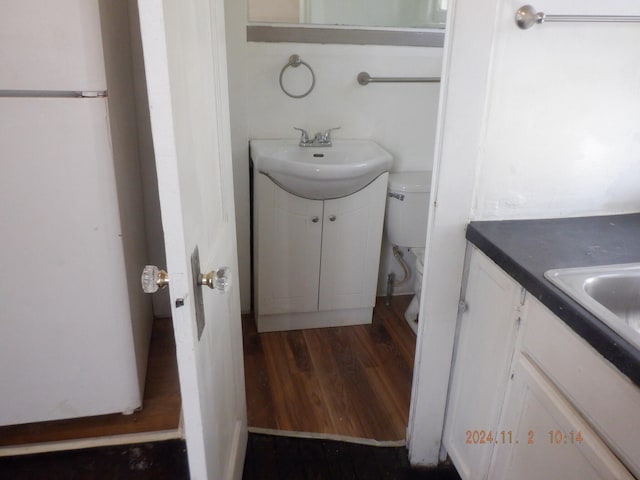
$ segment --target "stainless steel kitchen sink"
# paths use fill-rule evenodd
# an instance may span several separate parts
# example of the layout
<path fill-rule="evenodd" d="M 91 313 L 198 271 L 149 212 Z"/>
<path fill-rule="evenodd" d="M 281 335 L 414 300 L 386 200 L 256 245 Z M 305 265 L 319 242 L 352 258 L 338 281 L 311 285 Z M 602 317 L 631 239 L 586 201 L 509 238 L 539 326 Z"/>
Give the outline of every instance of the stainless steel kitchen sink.
<path fill-rule="evenodd" d="M 640 263 L 588 267 L 556 269 L 545 272 L 545 277 L 574 300 L 623 337 L 640 349 Z"/>

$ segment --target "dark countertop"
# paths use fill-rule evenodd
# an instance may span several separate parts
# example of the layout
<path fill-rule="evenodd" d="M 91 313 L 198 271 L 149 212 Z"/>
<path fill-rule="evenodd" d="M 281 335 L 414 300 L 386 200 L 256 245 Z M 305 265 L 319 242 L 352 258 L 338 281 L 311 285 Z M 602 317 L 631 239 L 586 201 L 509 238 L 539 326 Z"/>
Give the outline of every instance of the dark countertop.
<path fill-rule="evenodd" d="M 640 262 L 640 214 L 537 220 L 488 221 L 470 223 L 465 237 L 475 245 L 575 331 L 636 384 L 640 387 L 640 352 L 628 342 L 548 281 L 543 274 L 550 269 Z"/>

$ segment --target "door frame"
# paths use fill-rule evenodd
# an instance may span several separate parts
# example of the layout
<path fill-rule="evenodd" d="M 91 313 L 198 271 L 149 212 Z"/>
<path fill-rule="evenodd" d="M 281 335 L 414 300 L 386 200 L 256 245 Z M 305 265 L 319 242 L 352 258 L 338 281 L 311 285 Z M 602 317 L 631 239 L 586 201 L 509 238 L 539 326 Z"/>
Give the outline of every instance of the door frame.
<path fill-rule="evenodd" d="M 465 230 L 473 215 L 474 192 L 486 122 L 489 111 L 488 99 L 492 82 L 491 68 L 501 7 L 498 0 L 450 0 L 447 17 L 434 160 L 431 201 L 429 208 L 425 260 L 416 351 L 407 441 L 411 465 L 434 466 L 447 458 L 442 440 L 451 369 L 466 246 Z"/>

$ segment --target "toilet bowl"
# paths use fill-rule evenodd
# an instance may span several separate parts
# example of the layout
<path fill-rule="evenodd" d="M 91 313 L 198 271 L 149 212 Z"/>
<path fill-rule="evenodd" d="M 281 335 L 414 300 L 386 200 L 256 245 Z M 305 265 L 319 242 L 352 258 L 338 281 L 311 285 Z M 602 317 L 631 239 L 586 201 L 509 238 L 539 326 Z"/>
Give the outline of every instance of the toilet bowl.
<path fill-rule="evenodd" d="M 387 206 L 385 216 L 385 234 L 387 239 L 392 245 L 409 249 L 414 255 L 416 259 L 412 266 L 414 280 L 413 284 L 414 296 L 404 314 L 405 319 L 416 332 L 422 283 L 426 235 L 426 231 L 431 183 L 431 171 L 421 171 L 419 172 L 411 172 L 393 173 L 389 175 Z"/>

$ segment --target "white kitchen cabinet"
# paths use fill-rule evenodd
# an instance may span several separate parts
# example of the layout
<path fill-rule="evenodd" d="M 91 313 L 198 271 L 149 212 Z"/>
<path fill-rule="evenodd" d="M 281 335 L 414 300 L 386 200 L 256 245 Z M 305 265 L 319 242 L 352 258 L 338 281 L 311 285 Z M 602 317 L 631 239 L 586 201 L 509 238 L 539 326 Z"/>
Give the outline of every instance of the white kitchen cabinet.
<path fill-rule="evenodd" d="M 375 300 L 388 174 L 384 173 L 364 189 L 345 197 L 323 201 L 302 198 L 286 192 L 265 175 L 256 172 L 254 182 L 254 307 L 259 331 L 269 331 L 370 323 Z"/>
<path fill-rule="evenodd" d="M 634 478 L 581 416 L 557 390 L 524 355 L 520 355 L 515 365 L 510 388 L 498 432 L 508 432 L 506 438 L 512 442 L 498 443 L 493 448 L 494 456 L 489 477 L 493 480 L 579 479 L 584 480 L 630 480 Z"/>
<path fill-rule="evenodd" d="M 525 295 L 522 287 L 476 248 L 470 247 L 463 298 L 467 309 L 460 315 L 443 440 L 446 449 L 463 480 L 490 479 L 631 479 L 640 472 L 640 427 L 637 414 L 640 403 L 640 390 L 562 321 L 531 295 Z"/>
<path fill-rule="evenodd" d="M 486 439 L 472 438 L 475 432 L 494 432 L 498 424 L 501 406 L 513 354 L 522 298 L 522 288 L 475 247 L 471 251 L 471 255 L 464 297 L 465 307 L 459 320 L 458 335 L 445 425 L 444 440 L 448 452 L 462 478 L 466 480 L 486 478 L 491 454 L 491 446 L 486 444 Z"/>
<path fill-rule="evenodd" d="M 526 321 L 523 327 L 520 349 L 543 374 L 552 382 L 633 474 L 640 478 L 640 393 L 640 389 L 596 351 L 567 325 L 556 317 L 549 309 L 536 299 L 532 297 L 527 299 L 527 308 Z"/>

